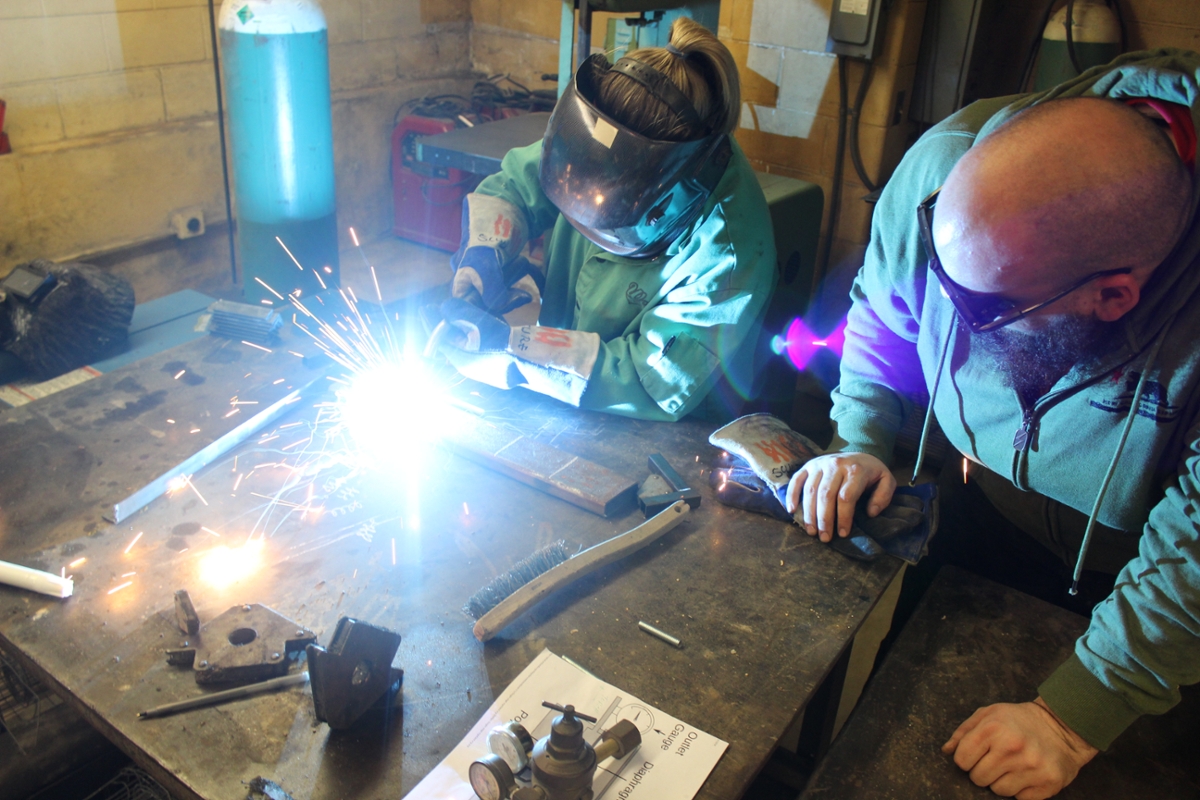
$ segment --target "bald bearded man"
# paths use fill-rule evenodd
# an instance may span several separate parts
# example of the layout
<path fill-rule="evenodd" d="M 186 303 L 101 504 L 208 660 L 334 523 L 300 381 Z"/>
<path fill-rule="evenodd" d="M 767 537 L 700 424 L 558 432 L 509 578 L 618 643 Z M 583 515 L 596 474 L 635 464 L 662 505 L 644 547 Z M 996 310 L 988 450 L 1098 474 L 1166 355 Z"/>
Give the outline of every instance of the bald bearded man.
<path fill-rule="evenodd" d="M 1020 535 L 1059 567 L 1064 599 L 1068 586 L 1102 573 L 1110 574 L 1073 656 L 1044 682 L 1032 702 L 1003 702 L 981 709 L 954 731 L 944 748 L 976 784 L 1025 800 L 1052 797 L 1141 714 L 1165 712 L 1179 700 L 1178 686 L 1200 682 L 1200 232 L 1196 221 L 1195 132 L 1200 113 L 1200 55 L 1177 49 L 1127 55 L 1044 94 L 977 102 L 932 129 L 906 154 L 875 209 L 871 242 L 853 291 L 839 386 L 834 392 L 835 451 L 806 464 L 789 485 L 788 504 L 809 533 L 823 539 L 848 535 L 856 502 L 866 493 L 872 517 L 888 504 L 896 483 L 888 468 L 897 432 L 907 417 L 926 405 L 952 444 L 970 460 L 979 488 Z M 999 544 L 994 555 L 1003 560 L 1027 547 Z"/>

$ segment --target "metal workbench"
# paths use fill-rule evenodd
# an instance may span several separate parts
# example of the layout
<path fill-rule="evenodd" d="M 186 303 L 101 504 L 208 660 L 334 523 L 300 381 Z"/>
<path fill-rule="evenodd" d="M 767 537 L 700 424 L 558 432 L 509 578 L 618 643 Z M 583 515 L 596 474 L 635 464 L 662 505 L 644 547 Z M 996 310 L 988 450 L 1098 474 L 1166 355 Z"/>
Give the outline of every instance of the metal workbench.
<path fill-rule="evenodd" d="M 485 646 L 477 642 L 459 606 L 492 576 L 555 537 L 586 547 L 638 524 L 639 511 L 608 521 L 439 449 L 407 451 L 397 476 L 350 474 L 315 487 L 320 514 L 266 505 L 304 448 L 291 446 L 315 414 L 311 397 L 259 437 L 192 477 L 192 485 L 159 500 L 115 527 L 104 519 L 114 504 L 236 425 L 257 404 L 265 406 L 318 375 L 293 353 L 307 351 L 292 332 L 270 353 L 216 338 L 201 338 L 0 416 L 0 558 L 56 572 L 74 562 L 75 595 L 65 602 L 0 586 L 0 641 L 179 798 L 233 799 L 245 796 L 244 782 L 263 775 L 297 798 L 402 797 L 457 743 L 511 680 L 544 648 L 570 657 L 594 674 L 731 743 L 699 797 L 740 797 L 839 657 L 900 566 L 889 558 L 870 565 L 848 561 L 785 523 L 721 506 L 707 485 L 709 425 L 646 423 L 575 410 L 522 392 L 471 394 L 489 424 L 507 426 L 637 480 L 645 476 L 647 455 L 661 451 L 704 496 L 702 506 L 662 540 L 546 600 Z M 338 734 L 315 722 L 309 689 L 296 689 L 156 720 L 138 721 L 137 711 L 200 693 L 190 671 L 166 665 L 163 650 L 181 644 L 173 613 L 173 592 L 187 588 L 203 621 L 238 603 L 263 603 L 316 632 L 324 645 L 342 614 L 391 628 L 404 635 L 396 663 L 405 670 L 399 710 L 387 721 L 370 717 Z M 210 551 L 266 529 L 262 566 L 227 586 L 202 570 Z M 678 651 L 637 631 L 638 619 L 653 623 L 684 640 Z M 412 419 L 414 430 L 431 426 L 427 419 Z"/>

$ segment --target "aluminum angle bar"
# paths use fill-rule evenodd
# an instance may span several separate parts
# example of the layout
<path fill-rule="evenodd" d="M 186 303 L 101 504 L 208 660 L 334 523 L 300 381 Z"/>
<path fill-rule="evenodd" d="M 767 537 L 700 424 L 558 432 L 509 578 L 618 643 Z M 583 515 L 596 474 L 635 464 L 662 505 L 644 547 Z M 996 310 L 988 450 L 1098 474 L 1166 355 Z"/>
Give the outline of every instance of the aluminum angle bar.
<path fill-rule="evenodd" d="M 194 474 L 248 439 L 264 427 L 283 415 L 291 405 L 299 401 L 303 393 L 320 379 L 315 379 L 289 393 L 278 401 L 259 412 L 129 496 L 114 505 L 114 521 L 120 523 L 167 491 L 172 481 L 182 476 Z"/>

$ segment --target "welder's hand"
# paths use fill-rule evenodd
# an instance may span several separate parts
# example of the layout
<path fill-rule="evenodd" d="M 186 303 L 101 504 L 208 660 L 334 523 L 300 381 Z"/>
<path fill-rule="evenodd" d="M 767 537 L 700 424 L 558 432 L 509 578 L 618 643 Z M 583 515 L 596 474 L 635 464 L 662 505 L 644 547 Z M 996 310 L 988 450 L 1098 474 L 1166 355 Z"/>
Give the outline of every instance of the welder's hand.
<path fill-rule="evenodd" d="M 792 476 L 788 486 L 786 498 L 787 509 L 810 535 L 819 535 L 820 541 L 829 542 L 834 536 L 847 537 L 851 532 L 856 504 L 867 490 L 874 487 L 867 506 L 867 515 L 874 518 L 890 504 L 897 483 L 887 466 L 876 457 L 863 453 L 831 453 L 811 459 Z"/>
<path fill-rule="evenodd" d="M 532 302 L 535 294 L 540 297 L 540 285 L 535 289 L 516 285 L 526 276 L 539 274 L 520 253 L 526 241 L 523 216 L 515 206 L 504 199 L 470 192 L 463 200 L 463 237 L 459 249 L 450 260 L 455 272 L 451 287 L 451 296 L 472 302 L 493 313 L 502 315 Z"/>
<path fill-rule="evenodd" d="M 1015 704 L 996 704 L 979 709 L 959 726 L 942 748 L 944 753 L 953 754 L 956 765 L 965 770 L 976 785 L 988 787 L 997 795 L 1025 800 L 1042 800 L 1056 795 L 1076 777 L 1080 769 L 1099 752 L 1060 720 L 1039 697 L 1035 702 Z"/>
<path fill-rule="evenodd" d="M 512 328 L 502 319 L 462 299 L 452 297 L 442 303 L 439 310 L 446 325 L 446 331 L 441 340 L 441 345 L 469 352 L 500 352 L 508 349 Z"/>

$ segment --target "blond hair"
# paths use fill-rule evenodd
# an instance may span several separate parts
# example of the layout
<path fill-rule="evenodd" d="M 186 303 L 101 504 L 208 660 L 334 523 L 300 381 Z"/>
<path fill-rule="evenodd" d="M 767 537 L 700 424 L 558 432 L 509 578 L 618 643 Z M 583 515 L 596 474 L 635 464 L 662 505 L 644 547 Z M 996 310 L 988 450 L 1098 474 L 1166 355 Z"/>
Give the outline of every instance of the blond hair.
<path fill-rule="evenodd" d="M 736 64 L 729 50 L 708 30 L 690 18 L 680 17 L 671 25 L 669 44 L 683 55 L 678 55 L 665 48 L 644 48 L 629 52 L 626 57 L 637 60 L 663 73 L 692 102 L 703 125 L 681 119 L 671 108 L 650 93 L 638 82 L 618 72 L 607 72 L 600 78 L 598 91 L 601 110 L 632 130 L 654 139 L 680 141 L 698 138 L 707 132 L 728 134 L 735 128 L 740 111 L 740 86 Z"/>

